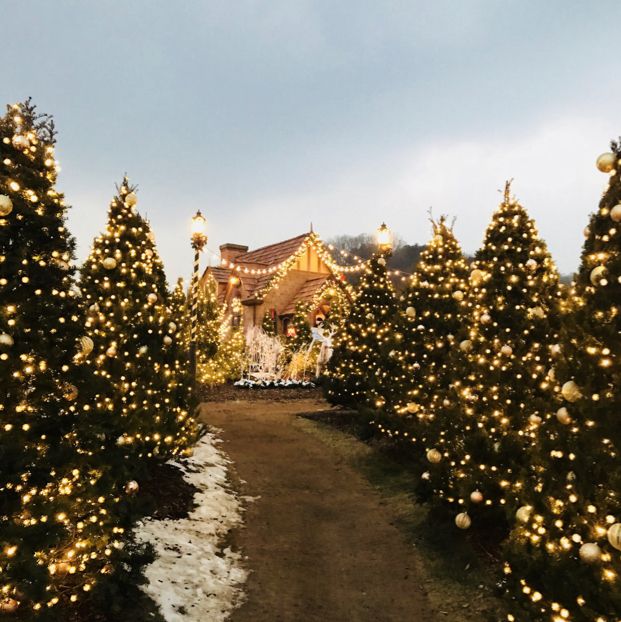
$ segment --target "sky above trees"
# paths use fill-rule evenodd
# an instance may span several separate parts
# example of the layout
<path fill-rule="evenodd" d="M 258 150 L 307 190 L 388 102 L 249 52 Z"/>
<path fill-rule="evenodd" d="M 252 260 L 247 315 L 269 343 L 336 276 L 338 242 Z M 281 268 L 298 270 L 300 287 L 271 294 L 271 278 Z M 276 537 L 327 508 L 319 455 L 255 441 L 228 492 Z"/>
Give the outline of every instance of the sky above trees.
<path fill-rule="evenodd" d="M 616 53 L 621 5 L 615 0 L 587 3 L 576 0 L 504 0 L 343 2 L 275 0 L 268 3 L 251 0 L 170 3 L 156 0 L 82 2 L 64 0 L 2 0 L 3 74 L 0 91 L 3 104 L 33 97 L 41 110 L 55 115 L 59 136 L 58 156 L 63 167 L 59 182 L 73 208 L 69 225 L 78 238 L 80 258 L 85 258 L 93 236 L 104 227 L 108 203 L 125 171 L 139 187 L 140 207 L 151 221 L 171 281 L 191 268 L 188 219 L 199 207 L 209 220 L 211 261 L 220 243 L 235 242 L 258 246 L 301 233 L 312 224 L 323 238 L 372 231 L 384 220 L 407 242 L 425 242 L 431 234 L 427 209 L 457 217 L 455 231 L 466 253 L 479 247 L 506 178 L 515 178 L 513 190 L 535 219 L 563 273 L 576 269 L 588 214 L 595 209 L 607 179 L 594 167 L 594 160 L 621 131 L 618 103 L 621 95 Z"/>

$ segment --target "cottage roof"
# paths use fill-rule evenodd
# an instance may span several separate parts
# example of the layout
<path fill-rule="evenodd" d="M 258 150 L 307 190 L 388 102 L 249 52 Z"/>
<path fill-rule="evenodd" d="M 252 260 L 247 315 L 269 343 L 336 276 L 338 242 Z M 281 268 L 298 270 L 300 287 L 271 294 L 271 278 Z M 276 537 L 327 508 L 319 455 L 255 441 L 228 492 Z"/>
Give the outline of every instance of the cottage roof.
<path fill-rule="evenodd" d="M 300 302 L 310 302 L 321 289 L 331 276 L 329 275 L 323 275 L 316 278 L 310 279 L 303 283 L 293 296 L 287 305 L 281 313 L 285 315 L 294 313 L 296 304 Z"/>
<path fill-rule="evenodd" d="M 300 247 L 309 234 L 305 233 L 289 239 L 253 250 L 240 255 L 235 258 L 235 264 L 260 264 L 268 267 L 280 264 L 296 252 Z"/>

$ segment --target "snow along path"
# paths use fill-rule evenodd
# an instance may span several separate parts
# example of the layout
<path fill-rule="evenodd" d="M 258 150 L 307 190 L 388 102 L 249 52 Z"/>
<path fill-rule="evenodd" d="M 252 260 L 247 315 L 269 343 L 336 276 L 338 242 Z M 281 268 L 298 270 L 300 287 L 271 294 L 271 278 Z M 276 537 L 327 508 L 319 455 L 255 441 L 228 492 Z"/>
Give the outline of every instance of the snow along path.
<path fill-rule="evenodd" d="M 243 598 L 242 586 L 248 576 L 241 564 L 241 555 L 228 547 L 222 549 L 222 544 L 230 530 L 242 523 L 242 507 L 238 495 L 230 489 L 228 481 L 228 466 L 230 462 L 217 447 L 221 441 L 210 431 L 198 443 L 191 458 L 174 464 L 183 471 L 185 480 L 199 489 L 194 498 L 197 507 L 184 519 L 146 520 L 139 524 L 135 532 L 137 541 L 152 543 L 158 558 L 144 570 L 148 582 L 143 589 L 158 605 L 166 622 L 219 622 L 226 619 Z"/>

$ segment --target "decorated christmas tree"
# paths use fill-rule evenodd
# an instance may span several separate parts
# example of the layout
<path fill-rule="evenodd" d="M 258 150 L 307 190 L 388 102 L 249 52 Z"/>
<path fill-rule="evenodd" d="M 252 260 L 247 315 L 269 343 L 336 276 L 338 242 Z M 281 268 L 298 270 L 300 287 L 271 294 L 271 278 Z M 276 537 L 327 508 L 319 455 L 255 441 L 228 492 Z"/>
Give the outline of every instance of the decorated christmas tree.
<path fill-rule="evenodd" d="M 450 387 L 454 376 L 450 356 L 455 346 L 455 339 L 463 332 L 469 269 L 468 264 L 453 233 L 452 227 L 447 225 L 445 218 L 441 217 L 438 221 L 432 221 L 433 237 L 422 252 L 414 272 L 402 297 L 399 331 L 403 336 L 399 355 L 405 371 L 405 380 L 399 388 L 399 398 L 392 424 L 386 423 L 390 433 L 402 432 L 408 441 L 425 441 L 428 433 L 433 434 L 433 429 L 444 429 L 450 422 L 435 419 L 440 412 L 439 402 Z"/>
<path fill-rule="evenodd" d="M 395 292 L 387 273 L 386 262 L 389 249 L 378 251 L 369 261 L 355 293 L 355 299 L 349 315 L 334 337 L 334 351 L 327 368 L 325 387 L 326 398 L 332 403 L 357 407 L 366 405 L 381 406 L 392 393 L 398 381 L 392 375 L 393 368 L 398 365 L 396 357 L 391 358 L 393 341 L 394 325 L 398 310 Z"/>
<path fill-rule="evenodd" d="M 298 301 L 295 306 L 295 311 L 289 324 L 286 336 L 286 347 L 291 353 L 308 347 L 312 340 L 311 329 L 309 319 L 311 308 L 311 304 L 303 301 Z"/>
<path fill-rule="evenodd" d="M 74 281 L 74 243 L 65 226 L 66 210 L 63 195 L 56 190 L 55 132 L 51 119 L 39 114 L 29 101 L 9 107 L 6 115 L 0 119 L 0 387 L 0 424 L 3 432 L 0 441 L 0 564 L 1 612 L 29 620 L 38 615 L 55 617 L 58 604 L 68 605 L 84 597 L 111 569 L 107 552 L 114 542 L 112 536 L 114 517 L 109 508 L 115 504 L 116 488 L 101 455 L 89 450 L 97 446 L 96 431 L 90 420 L 106 413 L 109 404 L 105 396 L 96 394 L 92 373 L 83 363 L 94 342 L 85 333 L 79 300 L 80 292 Z"/>
<path fill-rule="evenodd" d="M 525 488 L 506 551 L 508 559 L 505 569 L 511 593 L 528 612 L 518 611 L 511 619 L 558 621 L 563 620 L 612 622 L 621 619 L 621 472 L 619 461 L 621 449 L 621 427 L 618 422 L 621 409 L 621 316 L 621 144 L 612 143 L 612 152 L 604 154 L 596 161 L 601 171 L 611 174 L 609 185 L 585 232 L 586 238 L 575 288 L 575 304 L 565 323 L 554 367 L 556 404 L 551 404 L 541 428 L 539 442 L 528 454 L 536 472 Z"/>
<path fill-rule="evenodd" d="M 266 312 L 264 315 L 261 326 L 262 330 L 267 334 L 272 336 L 276 336 L 276 322 L 274 317 L 273 317 L 271 312 Z"/>
<path fill-rule="evenodd" d="M 111 383 L 113 390 L 109 416 L 102 424 L 108 450 L 114 455 L 114 451 L 125 459 L 125 467 L 131 475 L 139 472 L 145 461 L 157 457 L 162 459 L 179 453 L 191 445 L 196 429 L 190 411 L 190 391 L 184 344 L 175 339 L 179 330 L 168 306 L 168 292 L 162 263 L 156 251 L 153 235 L 148 224 L 136 210 L 137 199 L 136 190 L 125 177 L 110 205 L 106 231 L 95 239 L 92 250 L 82 269 L 82 287 L 89 316 L 87 325 L 93 337 L 95 347 L 87 360 L 97 374 Z"/>
<path fill-rule="evenodd" d="M 437 401 L 437 420 L 445 423 L 427 438 L 426 457 L 430 465 L 431 483 L 435 493 L 458 508 L 457 525 L 467 529 L 472 518 L 486 515 L 496 522 L 515 510 L 524 481 L 530 474 L 525 452 L 537 437 L 538 429 L 549 410 L 550 385 L 549 372 L 552 362 L 552 346 L 556 344 L 558 327 L 559 276 L 545 244 L 539 237 L 534 223 L 520 204 L 512 197 L 507 183 L 503 200 L 486 232 L 483 246 L 476 254 L 470 277 L 466 302 L 469 306 L 468 336 L 456 340 L 451 364 L 454 370 L 452 388 Z"/>
<path fill-rule="evenodd" d="M 171 333 L 171 337 L 176 340 L 182 351 L 189 357 L 189 319 L 187 315 L 188 311 L 188 302 L 184 280 L 180 277 L 177 282 L 169 297 L 169 302 L 171 317 L 176 333 Z"/>

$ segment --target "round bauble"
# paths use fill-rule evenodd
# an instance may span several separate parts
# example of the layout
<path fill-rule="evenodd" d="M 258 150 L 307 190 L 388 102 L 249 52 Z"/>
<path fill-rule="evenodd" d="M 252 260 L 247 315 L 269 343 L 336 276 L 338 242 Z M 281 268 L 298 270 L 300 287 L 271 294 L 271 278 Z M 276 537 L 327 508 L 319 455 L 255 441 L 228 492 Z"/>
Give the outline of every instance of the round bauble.
<path fill-rule="evenodd" d="M 455 523 L 458 528 L 464 530 L 468 529 L 471 525 L 471 519 L 467 513 L 464 512 L 459 514 L 455 518 Z"/>
<path fill-rule="evenodd" d="M 556 415 L 557 419 L 561 424 L 565 425 L 569 425 L 571 422 L 571 417 L 566 407 L 562 407 L 557 410 Z"/>
<path fill-rule="evenodd" d="M 141 354 L 142 355 L 147 353 L 148 352 L 148 348 L 146 345 L 139 347 L 139 354 Z"/>
<path fill-rule="evenodd" d="M 473 503 L 478 504 L 482 502 L 484 497 L 483 498 L 483 494 L 478 490 L 476 490 L 471 493 L 470 498 L 470 499 Z"/>
<path fill-rule="evenodd" d="M 480 320 L 482 324 L 488 324 L 490 323 L 492 318 L 491 317 L 488 313 L 485 313 L 480 316 Z"/>
<path fill-rule="evenodd" d="M 528 523 L 533 509 L 531 506 L 521 506 L 516 512 L 516 518 L 519 522 L 524 523 Z"/>
<path fill-rule="evenodd" d="M 472 341 L 467 339 L 460 342 L 459 347 L 461 351 L 466 352 L 466 353 L 471 351 L 473 346 Z"/>
<path fill-rule="evenodd" d="M 407 306 L 406 313 L 407 317 L 414 318 L 416 315 L 416 311 L 414 307 L 410 306 L 408 308 Z"/>
<path fill-rule="evenodd" d="M 599 285 L 602 280 L 606 274 L 607 270 L 605 266 L 599 266 L 594 267 L 589 276 L 591 284 L 595 286 Z"/>
<path fill-rule="evenodd" d="M 13 208 L 13 203 L 10 197 L 6 195 L 0 195 L 0 217 L 4 217 L 8 215 L 12 212 Z"/>
<path fill-rule="evenodd" d="M 418 412 L 420 408 L 419 404 L 413 402 L 409 402 L 406 407 L 406 412 L 410 414 L 414 414 Z"/>
<path fill-rule="evenodd" d="M 134 495 L 138 493 L 140 487 L 139 486 L 138 482 L 134 480 L 128 481 L 125 487 L 125 492 L 129 495 Z"/>
<path fill-rule="evenodd" d="M 538 265 L 535 259 L 530 258 L 525 264 L 528 269 L 532 271 L 536 270 L 536 269 Z"/>
<path fill-rule="evenodd" d="M 615 222 L 621 222 L 621 204 L 617 204 L 611 209 L 610 214 L 611 219 Z"/>
<path fill-rule="evenodd" d="M 88 336 L 83 336 L 80 340 L 80 344 L 83 356 L 88 356 L 92 352 L 94 348 L 94 343 L 92 339 Z"/>
<path fill-rule="evenodd" d="M 474 269 L 470 274 L 470 281 L 473 286 L 477 287 L 483 280 L 485 276 L 485 274 L 482 270 L 478 269 Z"/>
<path fill-rule="evenodd" d="M 106 350 L 106 354 L 108 357 L 112 357 L 116 356 L 117 352 L 117 350 L 115 346 L 111 346 Z"/>
<path fill-rule="evenodd" d="M 117 264 L 116 259 L 113 257 L 106 257 L 102 262 L 103 267 L 108 270 L 111 270 L 115 268 Z"/>
<path fill-rule="evenodd" d="M 386 260 L 382 257 L 381 256 L 378 260 L 378 264 L 381 266 L 386 266 Z"/>
<path fill-rule="evenodd" d="M 147 300 L 149 304 L 155 304 L 156 301 L 157 303 L 157 299 L 158 299 L 156 294 L 152 292 L 147 296 Z"/>
<path fill-rule="evenodd" d="M 535 414 L 531 414 L 529 417 L 529 422 L 533 425 L 537 426 L 537 425 L 541 424 L 542 420 L 540 416 Z"/>
<path fill-rule="evenodd" d="M 607 533 L 607 537 L 608 541 L 612 547 L 616 549 L 621 551 L 621 523 L 614 523 L 608 528 Z"/>
<path fill-rule="evenodd" d="M 175 333 L 177 329 L 177 327 L 176 323 L 172 322 L 170 322 L 168 326 L 170 332 Z"/>
<path fill-rule="evenodd" d="M 76 386 L 72 384 L 66 384 L 64 387 L 64 391 L 63 396 L 67 401 L 71 401 L 75 400 L 78 396 L 78 390 Z"/>
<path fill-rule="evenodd" d="M 164 345 L 171 345 L 173 341 L 171 337 L 167 335 L 163 338 Z"/>
<path fill-rule="evenodd" d="M 95 303 L 89 306 L 89 312 L 95 314 L 99 312 L 100 308 L 98 304 L 99 303 Z"/>
<path fill-rule="evenodd" d="M 7 597 L 0 600 L 0 613 L 7 614 L 11 614 L 17 611 L 19 606 L 19 602 L 13 598 Z"/>
<path fill-rule="evenodd" d="M 584 237 L 587 238 L 590 236 L 590 229 L 588 226 L 584 228 L 583 233 Z"/>
<path fill-rule="evenodd" d="M 511 356 L 513 352 L 512 347 L 508 345 L 504 345 L 501 349 L 501 354 L 505 356 Z"/>
<path fill-rule="evenodd" d="M 125 205 L 128 207 L 132 207 L 136 205 L 138 201 L 137 196 L 134 192 L 130 192 L 125 198 Z"/>
<path fill-rule="evenodd" d="M 599 562 L 601 558 L 602 552 L 599 546 L 595 543 L 584 543 L 579 550 L 579 554 L 581 561 L 586 563 L 591 564 Z"/>
<path fill-rule="evenodd" d="M 455 290 L 457 291 L 453 292 L 452 297 L 457 301 L 462 301 L 464 297 L 464 293 L 460 290 Z"/>
<path fill-rule="evenodd" d="M 153 254 L 154 254 L 152 250 L 150 249 L 146 249 L 145 252 L 145 256 L 148 258 L 152 258 Z"/>
<path fill-rule="evenodd" d="M 0 334 L 0 345 L 9 347 L 13 345 L 14 341 L 11 335 L 5 333 L 1 333 L 3 334 Z"/>
<path fill-rule="evenodd" d="M 582 397 L 579 387 L 574 381 L 568 381 L 563 384 L 561 390 L 561 394 L 563 398 L 567 401 L 571 402 L 575 402 Z"/>
<path fill-rule="evenodd" d="M 433 464 L 436 464 L 440 462 L 442 458 L 442 456 L 441 452 L 434 448 L 428 451 L 426 455 L 428 461 Z"/>
<path fill-rule="evenodd" d="M 596 164 L 597 168 L 602 172 L 607 173 L 611 172 L 615 167 L 616 162 L 617 158 L 615 154 L 611 152 L 602 153 L 597 159 Z"/>

